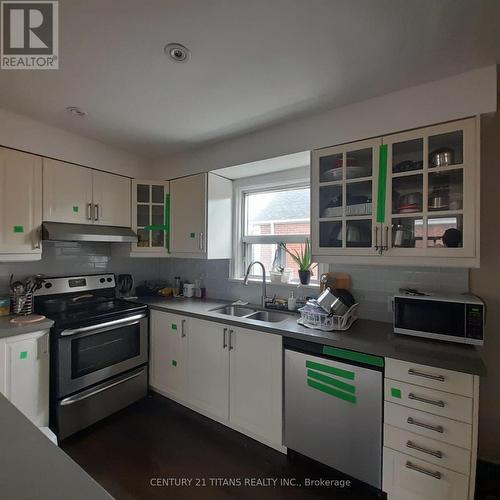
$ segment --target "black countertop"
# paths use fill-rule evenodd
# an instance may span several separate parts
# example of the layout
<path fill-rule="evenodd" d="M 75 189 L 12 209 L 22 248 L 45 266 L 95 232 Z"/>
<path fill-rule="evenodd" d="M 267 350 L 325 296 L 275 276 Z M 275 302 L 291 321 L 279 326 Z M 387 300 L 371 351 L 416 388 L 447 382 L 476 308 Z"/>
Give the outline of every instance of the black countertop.
<path fill-rule="evenodd" d="M 113 498 L 77 464 L 59 448 L 55 445 L 27 418 L 0 393 L 0 497 L 5 499 L 74 500 L 109 500 Z"/>
<path fill-rule="evenodd" d="M 231 303 L 227 301 L 153 297 L 141 297 L 136 301 L 149 305 L 151 309 L 159 310 L 256 330 L 355 351 L 385 357 L 477 375 L 485 375 L 486 369 L 477 349 L 473 346 L 393 334 L 393 323 L 359 319 L 345 332 L 327 332 L 307 328 L 297 324 L 298 315 L 291 313 L 286 321 L 270 324 L 264 324 L 258 321 L 224 315 L 211 310 Z"/>

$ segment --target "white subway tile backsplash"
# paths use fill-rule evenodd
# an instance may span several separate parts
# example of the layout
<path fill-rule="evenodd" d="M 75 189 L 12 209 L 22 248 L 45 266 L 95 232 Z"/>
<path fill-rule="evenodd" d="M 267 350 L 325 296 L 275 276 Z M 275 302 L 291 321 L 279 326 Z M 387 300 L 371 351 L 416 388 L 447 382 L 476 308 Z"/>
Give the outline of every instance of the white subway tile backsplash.
<path fill-rule="evenodd" d="M 352 291 L 353 295 L 360 304 L 358 311 L 359 317 L 382 321 L 392 321 L 392 313 L 389 309 L 391 297 L 402 287 L 408 287 L 432 291 L 459 293 L 468 291 L 468 270 L 455 268 L 416 268 L 350 265 L 341 266 L 335 265 L 329 270 L 337 272 L 346 272 L 351 275 L 353 284 Z M 259 303 L 261 291 L 260 286 L 253 284 L 247 287 L 238 282 L 228 281 L 230 260 L 218 260 L 212 261 L 181 259 L 175 259 L 165 259 L 160 262 L 160 274 L 162 278 L 173 283 L 174 277 L 179 275 L 184 280 L 195 281 L 203 272 L 206 276 L 205 280 L 208 297 L 233 300 L 240 299 L 255 303 Z M 276 294 L 287 296 L 292 289 L 268 286 L 268 295 Z M 306 294 L 313 294 L 314 290 L 306 289 Z M 304 293 L 297 291 L 296 296 Z"/>
<path fill-rule="evenodd" d="M 112 272 L 117 274 L 128 273 L 133 275 L 136 283 L 149 279 L 158 279 L 160 268 L 160 259 L 119 257 L 113 256 L 111 250 L 111 244 L 107 243 L 51 242 L 44 242 L 42 260 L 33 262 L 0 262 L 0 293 L 8 292 L 8 284 L 11 273 L 20 279 L 33 274 L 43 274 L 49 276 L 58 276 Z"/>

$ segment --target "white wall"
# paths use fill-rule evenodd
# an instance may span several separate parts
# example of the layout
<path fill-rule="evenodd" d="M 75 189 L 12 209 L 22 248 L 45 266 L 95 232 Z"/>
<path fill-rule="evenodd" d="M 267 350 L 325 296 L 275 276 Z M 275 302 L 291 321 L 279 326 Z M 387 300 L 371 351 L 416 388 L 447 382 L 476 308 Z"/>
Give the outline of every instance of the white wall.
<path fill-rule="evenodd" d="M 79 164 L 85 166 L 133 177 L 149 178 L 151 168 L 149 163 L 144 159 L 119 149 L 107 145 L 43 123 L 24 116 L 0 109 L 0 146 L 10 147 L 16 149 Z"/>
<path fill-rule="evenodd" d="M 160 159 L 153 163 L 155 177 L 166 179 L 264 159 L 302 151 L 324 147 L 465 117 L 496 110 L 497 72 L 495 65 L 393 93 L 292 121 L 199 149 Z"/>

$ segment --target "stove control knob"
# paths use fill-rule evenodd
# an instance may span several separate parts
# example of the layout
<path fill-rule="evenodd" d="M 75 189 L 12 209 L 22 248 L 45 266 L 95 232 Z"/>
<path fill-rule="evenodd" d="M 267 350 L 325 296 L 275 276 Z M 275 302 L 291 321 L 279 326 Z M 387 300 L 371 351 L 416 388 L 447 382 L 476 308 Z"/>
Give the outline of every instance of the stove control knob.
<path fill-rule="evenodd" d="M 108 282 L 112 282 L 112 278 L 110 277 L 108 277 L 107 280 Z"/>
<path fill-rule="evenodd" d="M 44 284 L 46 285 L 44 285 L 46 289 L 50 289 L 52 287 L 52 283 L 48 282 L 46 283 Z"/>
<path fill-rule="evenodd" d="M 105 282 L 105 278 L 100 278 L 100 283 L 104 283 Z"/>

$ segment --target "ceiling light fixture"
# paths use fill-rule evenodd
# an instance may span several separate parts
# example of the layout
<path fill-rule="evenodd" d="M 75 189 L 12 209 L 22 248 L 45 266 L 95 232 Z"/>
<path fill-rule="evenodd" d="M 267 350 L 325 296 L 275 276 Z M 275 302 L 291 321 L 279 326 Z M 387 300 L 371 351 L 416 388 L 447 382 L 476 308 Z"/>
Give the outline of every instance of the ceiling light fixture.
<path fill-rule="evenodd" d="M 68 106 L 70 107 L 66 107 L 66 111 L 71 114 L 80 117 L 84 117 L 88 115 L 88 113 L 80 108 L 75 106 Z"/>
<path fill-rule="evenodd" d="M 181 44 L 177 43 L 170 43 L 165 46 L 164 51 L 171 60 L 175 62 L 182 63 L 189 61 L 191 57 L 191 52 L 188 48 Z"/>

